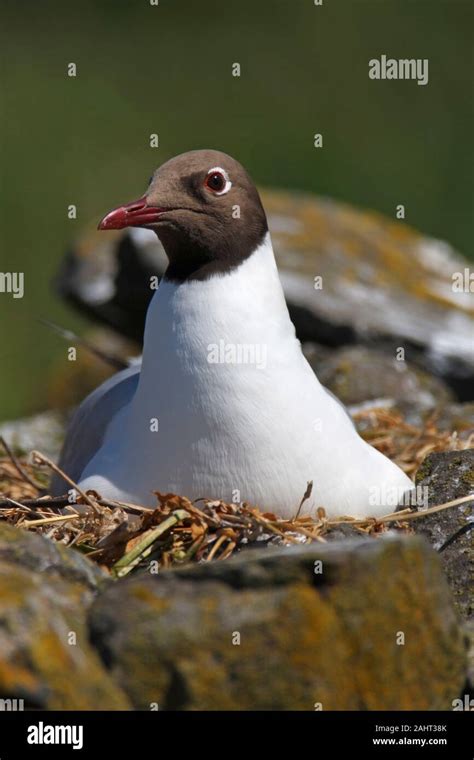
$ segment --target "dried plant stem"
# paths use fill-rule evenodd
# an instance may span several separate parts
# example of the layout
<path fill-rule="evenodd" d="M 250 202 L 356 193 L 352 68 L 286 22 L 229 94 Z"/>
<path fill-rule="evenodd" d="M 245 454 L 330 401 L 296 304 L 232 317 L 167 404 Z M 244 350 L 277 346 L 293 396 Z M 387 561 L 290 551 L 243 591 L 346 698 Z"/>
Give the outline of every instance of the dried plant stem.
<path fill-rule="evenodd" d="M 204 535 L 198 537 L 191 545 L 183 558 L 183 562 L 190 560 L 197 552 L 201 547 L 206 538 L 206 534 L 202 534 Z"/>
<path fill-rule="evenodd" d="M 8 497 L 6 498 L 7 506 L 13 506 L 11 505 L 18 507 L 22 509 L 28 509 L 28 507 L 25 507 L 25 505 L 15 500 Z"/>
<path fill-rule="evenodd" d="M 443 504 L 434 506 L 422 511 L 411 511 L 403 510 L 386 515 L 379 518 L 366 518 L 354 520 L 349 519 L 335 520 L 328 520 L 327 525 L 336 526 L 341 524 L 360 525 L 364 525 L 373 520 L 374 524 L 404 521 L 421 518 L 470 501 L 474 502 L 474 494 L 459 498 Z"/>
<path fill-rule="evenodd" d="M 97 501 L 98 504 L 112 508 L 112 509 L 119 508 L 125 509 L 127 511 L 136 511 L 140 513 L 152 512 L 154 508 L 146 507 L 130 503 L 113 500 L 108 500 L 100 498 Z"/>
<path fill-rule="evenodd" d="M 474 502 L 474 493 L 469 496 L 461 497 L 443 504 L 434 506 L 427 509 L 426 510 L 411 512 L 402 517 L 403 520 L 410 520 L 415 519 L 439 512 L 452 507 L 461 505 L 470 501 Z M 393 513 L 383 517 L 377 522 L 389 522 L 397 519 L 397 515 L 401 513 Z"/>
<path fill-rule="evenodd" d="M 39 507 L 46 507 L 50 509 L 59 509 L 68 506 L 73 507 L 67 496 L 61 496 L 55 497 L 44 496 L 34 499 L 23 499 L 21 505 L 26 508 L 33 509 Z M 108 507 L 112 509 L 121 508 L 127 511 L 143 513 L 152 512 L 154 508 L 144 507 L 124 502 L 99 498 L 95 500 L 98 505 Z M 11 501 L 7 496 L 3 499 L 0 499 L 0 509 L 9 507 Z"/>
<path fill-rule="evenodd" d="M 295 532 L 300 533 L 305 536 L 311 540 L 320 541 L 318 542 L 326 543 L 325 539 L 320 536 L 319 534 L 307 529 L 300 526 L 294 526 L 290 528 L 291 532 Z"/>
<path fill-rule="evenodd" d="M 211 561 L 222 544 L 227 540 L 230 538 L 226 535 L 224 534 L 220 536 L 219 537 L 212 548 L 207 558 L 207 561 Z"/>
<path fill-rule="evenodd" d="M 231 540 L 227 547 L 224 550 L 218 559 L 223 560 L 230 556 L 237 545 L 235 541 Z"/>
<path fill-rule="evenodd" d="M 281 537 L 285 536 L 284 532 L 275 527 L 275 523 L 268 520 L 262 517 L 257 516 L 253 511 L 252 516 L 253 518 L 258 524 L 263 526 L 271 532 Z"/>
<path fill-rule="evenodd" d="M 313 487 L 313 481 L 309 481 L 306 488 L 305 492 L 302 498 L 295 516 L 294 519 L 295 521 L 299 516 L 300 512 L 304 503 L 311 495 Z"/>
<path fill-rule="evenodd" d="M 115 563 L 112 568 L 112 572 L 118 577 L 122 577 L 129 572 L 147 549 L 165 532 L 174 525 L 190 516 L 188 512 L 184 510 L 175 510 L 172 514 L 155 528 L 146 533 L 140 541 L 128 552 Z"/>
<path fill-rule="evenodd" d="M 38 490 L 44 491 L 43 486 L 38 483 L 32 478 L 28 474 L 23 467 L 13 452 L 11 448 L 4 438 L 0 435 L 0 443 L 5 450 L 12 463 L 22 478 L 24 480 L 33 487 Z"/>
<path fill-rule="evenodd" d="M 44 496 L 33 499 L 22 499 L 21 506 L 22 506 L 28 509 L 34 509 L 38 507 L 46 507 L 50 509 L 61 508 L 70 505 L 69 501 L 67 497 L 53 497 Z M 11 502 L 9 497 L 6 496 L 2 499 L 0 499 L 0 509 L 8 508 Z"/>
<path fill-rule="evenodd" d="M 202 519 L 206 523 L 210 523 L 215 525 L 216 527 L 220 525 L 220 521 L 205 513 L 196 506 L 194 501 L 188 508 L 190 512 L 195 514 Z"/>
<path fill-rule="evenodd" d="M 97 515 L 99 512 L 97 505 L 93 498 L 91 497 L 84 491 L 52 461 L 47 457 L 36 450 L 32 452 L 32 459 L 39 464 L 45 464 L 58 474 L 71 486 L 78 492 L 85 501 L 93 510 Z"/>
<path fill-rule="evenodd" d="M 21 523 L 21 528 L 28 528 L 40 525 L 45 525 L 49 523 L 65 522 L 71 520 L 80 518 L 80 514 L 71 515 L 55 516 L 48 518 L 44 518 L 33 520 L 26 520 Z"/>

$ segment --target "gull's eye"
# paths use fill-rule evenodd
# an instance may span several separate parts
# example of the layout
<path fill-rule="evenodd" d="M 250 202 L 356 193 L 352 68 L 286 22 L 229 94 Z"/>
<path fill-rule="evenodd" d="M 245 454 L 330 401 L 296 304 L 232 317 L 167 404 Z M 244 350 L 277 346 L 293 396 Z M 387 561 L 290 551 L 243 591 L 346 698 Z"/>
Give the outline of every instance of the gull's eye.
<path fill-rule="evenodd" d="M 232 185 L 227 173 L 225 170 L 219 167 L 215 167 L 210 169 L 206 176 L 204 184 L 206 188 L 216 195 L 221 195 L 229 191 Z"/>
<path fill-rule="evenodd" d="M 154 175 L 150 175 L 152 176 L 150 177 L 148 183 L 148 187 L 150 186 L 154 178 Z"/>
<path fill-rule="evenodd" d="M 226 181 L 224 176 L 219 172 L 215 172 L 207 176 L 206 180 L 206 184 L 209 189 L 215 192 L 221 192 L 225 187 Z"/>

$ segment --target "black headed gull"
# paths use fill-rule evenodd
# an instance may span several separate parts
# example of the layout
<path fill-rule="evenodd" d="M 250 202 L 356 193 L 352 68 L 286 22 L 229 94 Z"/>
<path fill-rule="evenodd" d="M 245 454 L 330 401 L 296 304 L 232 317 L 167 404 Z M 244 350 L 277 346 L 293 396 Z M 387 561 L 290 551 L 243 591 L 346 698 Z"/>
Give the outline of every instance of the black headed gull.
<path fill-rule="evenodd" d="M 154 174 L 144 196 L 107 214 L 98 227 L 103 230 L 142 226 L 155 231 L 164 246 L 170 264 L 153 297 L 147 313 L 142 364 L 117 373 L 82 402 L 70 426 L 59 465 L 84 489 L 96 489 L 103 497 L 153 506 L 157 501 L 152 491 L 175 492 L 193 499 L 204 497 L 236 502 L 245 501 L 288 518 L 294 516 L 309 481 L 314 484 L 304 512 L 323 506 L 329 515 L 377 516 L 390 510 L 413 485 L 400 468 L 360 438 L 342 404 L 321 385 L 303 355 L 282 292 L 264 210 L 257 189 L 243 167 L 229 155 L 213 150 L 198 150 L 179 155 L 161 166 Z M 54 491 L 64 492 L 64 483 L 55 480 Z"/>

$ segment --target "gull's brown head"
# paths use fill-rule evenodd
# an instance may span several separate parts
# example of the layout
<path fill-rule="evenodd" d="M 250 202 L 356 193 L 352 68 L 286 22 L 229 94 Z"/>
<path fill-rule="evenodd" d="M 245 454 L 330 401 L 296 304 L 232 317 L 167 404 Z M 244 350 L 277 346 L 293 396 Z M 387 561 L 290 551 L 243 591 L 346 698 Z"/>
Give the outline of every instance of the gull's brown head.
<path fill-rule="evenodd" d="M 164 279 L 179 281 L 205 279 L 216 274 L 224 274 L 242 263 L 262 242 L 268 229 L 265 213 L 256 187 L 244 168 L 236 160 L 224 153 L 213 150 L 197 150 L 182 154 L 168 161 L 155 171 L 145 194 L 136 201 L 117 208 L 106 215 L 98 225 L 101 230 L 143 227 L 154 230 L 161 241 L 169 259 L 169 265 Z"/>

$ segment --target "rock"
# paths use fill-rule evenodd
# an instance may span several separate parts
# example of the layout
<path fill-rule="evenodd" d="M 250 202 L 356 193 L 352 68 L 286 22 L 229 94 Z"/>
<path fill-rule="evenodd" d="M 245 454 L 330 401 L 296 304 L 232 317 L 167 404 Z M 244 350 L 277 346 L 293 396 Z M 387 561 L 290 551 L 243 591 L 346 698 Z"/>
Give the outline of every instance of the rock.
<path fill-rule="evenodd" d="M 89 590 L 96 590 L 99 584 L 109 578 L 98 566 L 78 551 L 69 549 L 65 546 L 36 533 L 30 532 L 25 529 L 19 529 L 5 523 L 0 522 L 0 561 L 9 564 L 16 564 L 31 571 L 79 583 Z"/>
<path fill-rule="evenodd" d="M 464 438 L 468 435 L 474 434 L 474 402 L 459 404 L 450 404 L 443 406 L 439 409 L 436 423 L 440 430 L 447 431 L 457 430 Z"/>
<path fill-rule="evenodd" d="M 453 275 L 464 272 L 469 263 L 446 243 L 425 237 L 403 223 L 372 212 L 358 210 L 341 203 L 311 195 L 268 190 L 262 193 L 287 302 L 300 339 L 336 346 L 357 342 L 391 344 L 392 350 L 400 345 L 405 347 L 407 359 L 418 358 L 428 370 L 447 380 L 461 400 L 472 400 L 474 373 L 474 354 L 472 350 L 474 311 L 470 292 L 453 292 Z M 86 232 L 67 255 L 56 281 L 57 290 L 74 305 L 90 316 L 141 342 L 146 311 L 151 296 L 150 277 L 164 273 L 166 261 L 162 247 L 152 231 L 135 229 L 116 233 Z"/>
<path fill-rule="evenodd" d="M 148 709 L 157 703 L 160 709 L 299 709 L 303 710 L 410 709 L 450 709 L 465 680 L 467 651 L 436 554 L 418 537 L 388 537 L 380 539 L 254 551 L 220 562 L 192 565 L 155 575 L 144 573 L 107 587 L 94 601 L 90 614 L 91 638 L 109 671 L 137 709 Z"/>
<path fill-rule="evenodd" d="M 472 399 L 474 366 L 472 343 L 474 324 L 474 309 L 469 292 L 453 293 L 453 274 L 463 272 L 469 263 L 445 242 L 429 239 L 404 224 L 369 211 L 361 211 L 337 202 L 308 195 L 271 192 L 264 197 L 274 241 L 283 287 L 300 337 L 334 345 L 353 342 L 372 342 L 405 347 L 407 360 L 416 355 L 431 372 L 447 379 L 459 395 L 466 400 Z M 324 339 L 317 336 L 322 323 L 327 329 Z M 314 289 L 319 283 L 314 277 L 322 277 L 322 289 Z M 305 313 L 304 326 L 298 319 Z M 331 326 L 339 331 L 331 336 Z M 342 330 L 348 335 L 341 341 Z"/>
<path fill-rule="evenodd" d="M 343 347 L 321 356 L 317 348 L 310 350 L 305 345 L 305 354 L 322 384 L 332 391 L 344 403 L 348 405 L 361 403 L 370 399 L 413 402 L 419 409 L 428 408 L 453 400 L 451 391 L 443 382 L 413 365 L 403 361 L 398 361 L 392 356 L 386 355 L 382 351 L 362 346 Z"/>
<path fill-rule="evenodd" d="M 474 402 L 441 404 L 435 408 L 424 408 L 411 401 L 401 400 L 396 401 L 396 410 L 402 414 L 406 424 L 421 428 L 430 420 L 434 418 L 434 423 L 439 431 L 450 433 L 456 431 L 459 438 L 465 440 L 474 434 Z"/>
<path fill-rule="evenodd" d="M 3 422 L 0 425 L 0 436 L 4 437 L 14 451 L 19 454 L 28 453 L 37 448 L 43 454 L 54 460 L 58 458 L 64 435 L 64 418 L 59 412 L 47 411 L 27 418 Z"/>
<path fill-rule="evenodd" d="M 140 343 L 143 339 L 144 322 L 147 308 L 154 291 L 150 289 L 150 277 L 164 274 L 167 260 L 163 249 L 155 234 L 148 230 L 137 228 L 120 231 L 110 231 L 106 235 L 96 230 L 96 223 L 91 225 L 67 253 L 62 262 L 55 280 L 55 287 L 58 293 L 85 315 L 113 328 L 126 337 Z"/>
<path fill-rule="evenodd" d="M 474 617 L 465 622 L 464 629 L 468 646 L 468 664 L 467 685 L 467 689 L 470 689 L 472 695 L 474 696 Z"/>
<path fill-rule="evenodd" d="M 39 535 L 34 535 L 8 525 L 0 524 L 0 698 L 24 699 L 25 709 L 89 709 L 93 710 L 129 708 L 128 700 L 111 679 L 90 643 L 86 620 L 86 610 L 92 599 L 94 589 L 103 576 L 100 570 L 74 550 L 59 546 Z M 76 637 L 76 643 L 72 643 L 71 635 Z"/>
<path fill-rule="evenodd" d="M 416 485 L 421 489 L 426 489 L 426 505 L 433 506 L 473 494 L 473 500 L 455 507 L 441 511 L 413 521 L 413 526 L 416 532 L 427 537 L 435 549 L 439 551 L 442 563 L 457 607 L 461 615 L 468 618 L 472 617 L 474 604 L 474 550 L 473 546 L 474 502 L 474 449 L 430 454 L 422 463 L 416 475 Z"/>

